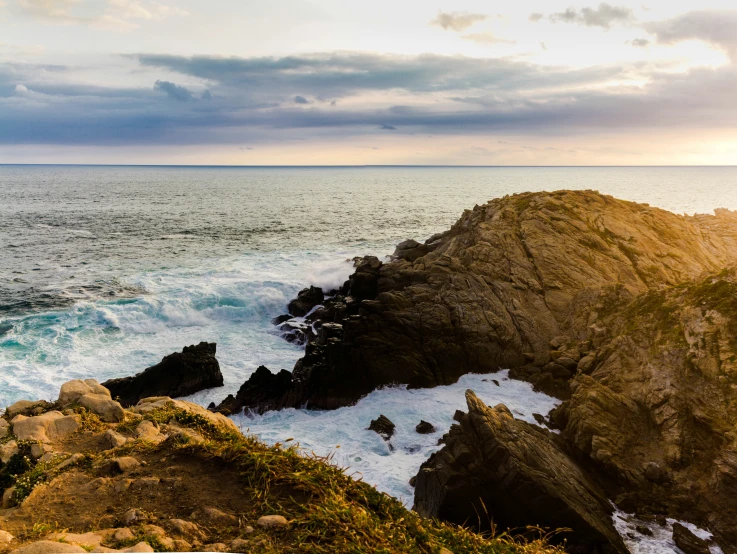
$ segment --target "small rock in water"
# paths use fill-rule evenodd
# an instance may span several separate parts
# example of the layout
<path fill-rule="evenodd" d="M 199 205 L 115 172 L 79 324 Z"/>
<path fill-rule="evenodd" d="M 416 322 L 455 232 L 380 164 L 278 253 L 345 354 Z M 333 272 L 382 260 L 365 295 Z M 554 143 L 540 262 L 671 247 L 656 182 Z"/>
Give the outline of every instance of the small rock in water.
<path fill-rule="evenodd" d="M 435 432 L 435 427 L 430 423 L 426 421 L 422 420 L 416 427 L 416 432 L 420 434 L 427 434 Z"/>
<path fill-rule="evenodd" d="M 496 380 L 491 380 L 491 382 L 492 382 L 497 386 L 499 387 L 500 385 L 498 381 Z"/>
<path fill-rule="evenodd" d="M 372 420 L 367 430 L 372 430 L 381 436 L 387 441 L 393 436 L 396 427 L 394 423 L 390 421 L 387 417 L 382 414 L 376 420 Z"/>
<path fill-rule="evenodd" d="M 258 525 L 265 528 L 276 528 L 285 527 L 288 523 L 285 517 L 280 515 L 267 515 L 259 518 Z"/>
<path fill-rule="evenodd" d="M 533 413 L 532 415 L 533 417 L 539 425 L 544 425 L 545 423 L 545 417 L 542 415 L 538 413 Z"/>
<path fill-rule="evenodd" d="M 653 536 L 653 533 L 651 529 L 646 526 L 642 525 L 638 525 L 637 527 L 636 525 L 636 531 L 641 534 L 644 535 L 649 536 Z"/>

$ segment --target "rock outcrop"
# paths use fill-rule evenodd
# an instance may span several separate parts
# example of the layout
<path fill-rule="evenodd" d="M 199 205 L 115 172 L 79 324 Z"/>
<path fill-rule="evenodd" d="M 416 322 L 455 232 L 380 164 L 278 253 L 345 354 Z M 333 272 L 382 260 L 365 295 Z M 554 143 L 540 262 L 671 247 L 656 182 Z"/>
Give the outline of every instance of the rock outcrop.
<path fill-rule="evenodd" d="M 318 308 L 312 323 L 317 330 L 326 323 L 338 324 L 327 337 L 311 339 L 293 371 L 292 386 L 269 407 L 302 406 L 331 409 L 351 403 L 378 387 L 396 382 L 419 388 L 450 384 L 467 372 L 495 372 L 501 367 L 519 370 L 516 376 L 533 381 L 538 388 L 565 398 L 570 395 L 569 381 L 581 365 L 590 368 L 593 354 L 606 332 L 591 314 L 593 306 L 616 286 L 621 296 L 631 299 L 651 289 L 684 283 L 737 262 L 737 214 L 719 209 L 714 216 L 683 216 L 589 191 L 562 191 L 553 193 L 528 193 L 500 198 L 466 212 L 450 230 L 419 245 L 405 242 L 388 264 L 371 257 L 359 260 L 354 274 L 340 293 L 324 301 L 337 307 L 331 311 Z"/>
<path fill-rule="evenodd" d="M 205 389 L 223 386 L 223 378 L 216 356 L 216 343 L 201 342 L 200 344 L 185 347 L 181 353 L 174 353 L 163 358 L 161 362 L 132 377 L 127 377 L 108 380 L 101 385 L 110 390 L 113 397 L 118 399 L 123 406 L 133 406 L 142 398 L 158 396 L 180 397 L 189 395 Z"/>
<path fill-rule="evenodd" d="M 499 530 L 511 529 L 522 533 L 529 524 L 551 529 L 570 528 L 573 533 L 560 533 L 553 540 L 566 540 L 570 552 L 628 552 L 612 523 L 612 510 L 605 491 L 589 476 L 579 468 L 576 460 L 566 452 L 565 445 L 555 434 L 515 419 L 504 405 L 488 408 L 470 391 L 466 391 L 468 413 L 461 415 L 444 438 L 444 448 L 422 465 L 415 482 L 415 510 L 423 516 L 489 529 L 493 524 Z"/>

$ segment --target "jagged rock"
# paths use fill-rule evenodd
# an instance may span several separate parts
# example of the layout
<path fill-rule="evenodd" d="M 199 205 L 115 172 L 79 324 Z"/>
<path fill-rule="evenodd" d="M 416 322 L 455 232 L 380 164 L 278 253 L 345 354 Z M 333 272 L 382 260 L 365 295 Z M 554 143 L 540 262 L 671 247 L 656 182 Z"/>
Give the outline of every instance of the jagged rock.
<path fill-rule="evenodd" d="M 279 325 L 278 328 L 282 338 L 291 343 L 302 345 L 306 343 L 308 338 L 308 333 L 309 327 L 303 324 L 290 322 L 289 321 Z"/>
<path fill-rule="evenodd" d="M 288 311 L 292 316 L 299 317 L 303 317 L 308 314 L 311 310 L 324 301 L 324 294 L 321 288 L 313 286 L 302 290 L 298 293 L 298 297 L 290 302 L 288 305 Z"/>
<path fill-rule="evenodd" d="M 164 357 L 160 363 L 148 368 L 135 376 L 109 380 L 101 384 L 109 390 L 113 397 L 119 399 L 123 406 L 132 406 L 147 397 L 158 397 L 163 396 L 176 397 L 187 396 L 205 389 L 223 386 L 223 378 L 216 356 L 216 343 L 201 342 L 197 345 L 184 347 L 182 353 L 174 353 Z"/>
<path fill-rule="evenodd" d="M 88 409 L 99 416 L 102 421 L 109 422 L 122 422 L 125 418 L 125 413 L 121 405 L 116 401 L 112 400 L 110 391 L 101 385 L 94 379 L 87 379 L 85 380 L 73 380 L 62 385 L 57 403 L 60 408 L 66 408 L 74 404 L 78 404 Z"/>
<path fill-rule="evenodd" d="M 257 369 L 241 387 L 235 397 L 231 395 L 218 405 L 214 410 L 226 414 L 237 414 L 246 406 L 260 413 L 271 409 L 283 407 L 277 403 L 291 387 L 292 374 L 285 370 L 273 375 L 266 366 L 259 366 Z"/>
<path fill-rule="evenodd" d="M 284 516 L 278 515 L 266 515 L 260 517 L 257 522 L 259 526 L 266 528 L 279 528 L 287 526 L 288 522 Z"/>
<path fill-rule="evenodd" d="M 682 524 L 675 522 L 673 525 L 673 540 L 677 547 L 685 553 L 683 554 L 710 554 L 708 542 L 698 537 Z"/>
<path fill-rule="evenodd" d="M 578 467 L 576 460 L 566 452 L 563 443 L 553 434 L 514 418 L 504 405 L 488 408 L 469 390 L 466 395 L 469 412 L 461 417 L 459 424 L 454 424 L 445 438 L 445 446 L 422 465 L 416 480 L 414 509 L 423 516 L 442 519 L 461 524 L 478 521 L 478 514 L 488 513 L 498 529 L 517 528 L 533 525 L 554 528 L 571 528 L 574 532 L 560 535 L 556 539 L 565 538 L 583 552 L 598 552 L 602 547 L 611 546 L 615 552 L 628 552 L 613 526 L 611 518 L 612 509 L 602 488 Z"/>
<path fill-rule="evenodd" d="M 21 440 L 33 440 L 48 443 L 61 439 L 78 430 L 81 424 L 81 419 L 79 415 L 75 414 L 66 416 L 57 411 L 50 411 L 38 416 L 28 417 L 21 415 L 17 415 L 12 421 L 14 434 Z"/>
<path fill-rule="evenodd" d="M 400 258 L 409 262 L 413 262 L 428 253 L 429 249 L 425 245 L 421 244 L 414 240 L 410 239 L 398 244 L 395 249 L 393 256 L 395 258 Z"/>
<path fill-rule="evenodd" d="M 376 420 L 372 420 L 369 425 L 368 430 L 374 431 L 382 437 L 387 442 L 393 435 L 395 431 L 395 424 L 382 414 Z"/>
<path fill-rule="evenodd" d="M 415 427 L 417 433 L 422 434 L 427 434 L 435 432 L 435 427 L 430 423 L 423 420 Z"/>

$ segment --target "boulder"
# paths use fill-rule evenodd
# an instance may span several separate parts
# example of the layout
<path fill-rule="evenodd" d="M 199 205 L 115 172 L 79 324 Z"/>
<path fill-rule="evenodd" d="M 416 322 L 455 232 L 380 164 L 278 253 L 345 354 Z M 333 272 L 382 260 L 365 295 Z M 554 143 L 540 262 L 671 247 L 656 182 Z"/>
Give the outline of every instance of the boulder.
<path fill-rule="evenodd" d="M 240 388 L 235 397 L 231 395 L 213 409 L 227 415 L 240 413 L 245 405 L 259 413 L 282 406 L 278 403 L 290 389 L 292 384 L 292 374 L 284 369 L 273 375 L 266 366 L 260 366 Z"/>
<path fill-rule="evenodd" d="M 65 415 L 57 411 L 50 411 L 38 416 L 28 417 L 21 415 L 16 416 L 13 420 L 13 431 L 19 440 L 30 440 L 50 443 L 61 439 L 78 430 L 81 424 L 81 418 L 78 414 Z"/>
<path fill-rule="evenodd" d="M 111 461 L 114 468 L 118 473 L 127 473 L 131 471 L 135 470 L 139 468 L 141 464 L 138 460 L 132 457 L 126 456 L 112 459 Z"/>
<path fill-rule="evenodd" d="M 395 431 L 395 424 L 385 416 L 382 413 L 376 420 L 372 420 L 369 425 L 368 430 L 374 431 L 382 437 L 387 442 L 393 435 Z"/>
<path fill-rule="evenodd" d="M 0 439 L 5 438 L 8 434 L 10 430 L 10 426 L 7 420 L 2 418 L 0 418 Z"/>
<path fill-rule="evenodd" d="M 9 554 L 55 554 L 78 553 L 85 553 L 88 551 L 77 545 L 48 540 L 41 540 L 26 545 L 14 550 Z"/>
<path fill-rule="evenodd" d="M 421 420 L 421 422 L 417 425 L 415 429 L 417 433 L 422 434 L 428 434 L 432 433 L 436 431 L 435 427 L 431 423 Z"/>
<path fill-rule="evenodd" d="M 3 464 L 7 464 L 11 457 L 19 453 L 19 448 L 16 440 L 11 440 L 6 443 L 0 445 L 0 462 Z"/>
<path fill-rule="evenodd" d="M 37 408 L 45 409 L 51 406 L 50 403 L 44 400 L 31 401 L 27 400 L 20 400 L 8 407 L 5 412 L 6 417 L 11 421 L 15 416 L 20 414 L 28 416 L 33 415 L 39 415 L 33 413 Z"/>
<path fill-rule="evenodd" d="M 321 288 L 313 286 L 300 291 L 297 298 L 289 302 L 288 307 L 289 314 L 296 317 L 304 317 L 313 309 L 324 301 L 324 294 Z"/>
<path fill-rule="evenodd" d="M 181 353 L 174 353 L 163 358 L 161 362 L 132 377 L 114 379 L 104 382 L 103 386 L 126 407 L 136 405 L 142 398 L 163 396 L 176 397 L 187 396 L 204 389 L 223 386 L 223 378 L 216 356 L 216 343 L 201 342 L 201 344 L 185 347 Z"/>
<path fill-rule="evenodd" d="M 581 552 L 600 552 L 603 547 L 624 554 L 628 552 L 612 523 L 612 508 L 603 489 L 581 469 L 557 436 L 536 426 L 515 419 L 503 404 L 492 409 L 486 406 L 470 390 L 465 393 L 469 412 L 461 416 L 444 438 L 445 446 L 422 465 L 416 479 L 414 509 L 424 517 L 437 518 L 461 524 L 479 521 L 478 514 L 487 513 L 499 530 L 524 528 L 530 525 L 553 528 L 571 528 L 574 532 L 557 534 L 552 540 L 564 539 Z"/>
<path fill-rule="evenodd" d="M 145 441 L 157 444 L 165 440 L 169 437 L 162 433 L 157 423 L 149 420 L 143 420 L 138 425 L 135 431 L 138 438 Z"/>
<path fill-rule="evenodd" d="M 710 554 L 711 552 L 707 541 L 697 536 L 686 527 L 676 521 L 673 525 L 673 541 L 678 548 L 683 551 L 684 554 Z"/>
<path fill-rule="evenodd" d="M 74 404 L 78 404 L 88 409 L 99 416 L 102 421 L 109 422 L 122 422 L 125 418 L 125 413 L 120 403 L 112 400 L 110 391 L 101 385 L 95 379 L 88 379 L 84 380 L 73 380 L 62 385 L 57 403 L 60 408 L 66 408 Z"/>

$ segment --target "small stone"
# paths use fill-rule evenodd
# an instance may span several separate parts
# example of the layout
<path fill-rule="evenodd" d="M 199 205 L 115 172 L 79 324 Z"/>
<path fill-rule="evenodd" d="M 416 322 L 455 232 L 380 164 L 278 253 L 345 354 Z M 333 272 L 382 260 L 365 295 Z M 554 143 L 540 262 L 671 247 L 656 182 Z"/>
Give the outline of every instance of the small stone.
<path fill-rule="evenodd" d="M 121 493 L 127 491 L 131 486 L 134 482 L 134 479 L 123 479 L 115 482 L 114 488 L 116 492 Z"/>
<path fill-rule="evenodd" d="M 653 533 L 651 529 L 646 526 L 642 525 L 637 525 L 636 527 L 636 531 L 641 534 L 647 536 L 653 536 Z"/>
<path fill-rule="evenodd" d="M 12 507 L 16 504 L 13 497 L 16 489 L 14 486 L 5 490 L 2 499 L 2 508 L 7 509 Z"/>
<path fill-rule="evenodd" d="M 162 527 L 155 525 L 149 524 L 142 527 L 144 534 L 157 537 L 162 537 L 166 536 L 166 531 Z"/>
<path fill-rule="evenodd" d="M 192 515 L 209 523 L 219 525 L 238 525 L 238 519 L 232 515 L 213 507 L 206 507 Z"/>
<path fill-rule="evenodd" d="M 280 515 L 267 515 L 259 518 L 257 522 L 259 526 L 266 528 L 280 528 L 289 525 L 285 517 Z"/>
<path fill-rule="evenodd" d="M 427 434 L 435 432 L 435 427 L 430 423 L 426 421 L 422 420 L 416 427 L 416 432 L 420 434 Z"/>
<path fill-rule="evenodd" d="M 154 550 L 148 543 L 144 542 L 140 542 L 135 545 L 126 549 L 119 550 L 119 552 L 129 553 L 142 552 L 148 552 L 146 553 L 154 552 Z"/>
<path fill-rule="evenodd" d="M 228 546 L 223 543 L 213 543 L 204 546 L 203 549 L 204 552 L 228 552 Z"/>
<path fill-rule="evenodd" d="M 187 552 L 192 551 L 193 545 L 187 541 L 182 539 L 173 539 L 173 551 L 178 552 Z"/>
<path fill-rule="evenodd" d="M 128 528 L 119 528 L 114 532 L 113 537 L 113 541 L 120 542 L 130 540 L 134 538 L 133 532 Z"/>
<path fill-rule="evenodd" d="M 244 528 L 244 532 L 247 534 L 250 534 L 254 532 L 254 528 L 251 526 L 249 525 Z"/>
<path fill-rule="evenodd" d="M 247 540 L 238 538 L 233 540 L 230 544 L 229 550 L 236 553 L 243 552 L 247 552 L 251 543 Z"/>
<path fill-rule="evenodd" d="M 498 388 L 500 386 L 499 382 L 496 380 L 492 379 L 491 382 L 495 384 Z"/>
<path fill-rule="evenodd" d="M 145 514 L 142 510 L 136 508 L 132 508 L 125 513 L 123 517 L 123 522 L 128 526 L 138 522 L 145 521 L 147 518 Z"/>
<path fill-rule="evenodd" d="M 180 519 L 171 519 L 166 522 L 165 526 L 172 533 L 186 538 L 190 540 L 200 539 L 204 538 L 204 534 L 198 525 L 195 523 Z"/>
<path fill-rule="evenodd" d="M 138 468 L 141 465 L 139 461 L 132 457 L 120 457 L 112 460 L 113 467 L 120 473 L 126 473 Z"/>
<path fill-rule="evenodd" d="M 105 433 L 104 438 L 105 444 L 111 448 L 116 448 L 122 446 L 126 443 L 128 439 L 121 434 L 111 429 Z"/>
<path fill-rule="evenodd" d="M 0 550 L 5 548 L 14 540 L 14 536 L 6 531 L 0 529 Z"/>
<path fill-rule="evenodd" d="M 151 488 L 160 485 L 160 478 L 156 477 L 143 477 L 135 480 L 132 485 L 133 489 L 139 490 Z"/>
<path fill-rule="evenodd" d="M 80 453 L 75 453 L 67 459 L 59 464 L 56 468 L 57 471 L 63 469 L 67 467 L 75 464 L 82 460 L 85 456 Z"/>
<path fill-rule="evenodd" d="M 382 414 L 376 420 L 372 420 L 367 430 L 372 430 L 384 438 L 387 442 L 395 432 L 395 424 Z"/>

